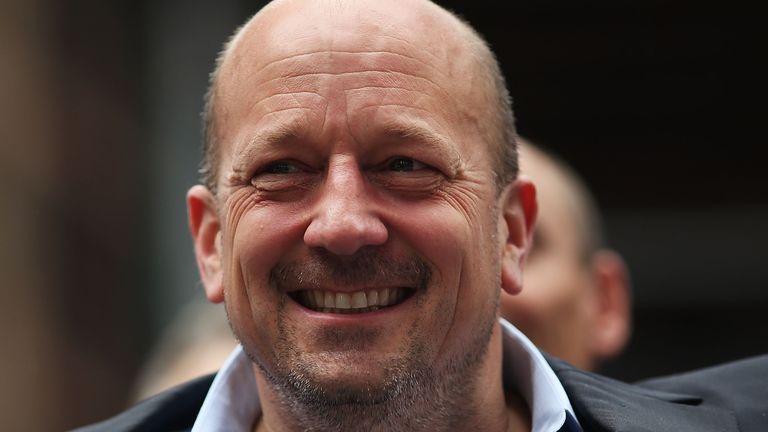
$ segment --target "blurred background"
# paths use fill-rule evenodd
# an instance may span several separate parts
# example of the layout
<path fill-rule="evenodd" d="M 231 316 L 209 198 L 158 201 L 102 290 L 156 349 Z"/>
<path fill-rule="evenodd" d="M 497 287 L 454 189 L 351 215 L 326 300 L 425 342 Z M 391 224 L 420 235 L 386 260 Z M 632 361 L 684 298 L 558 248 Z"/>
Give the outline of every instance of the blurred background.
<path fill-rule="evenodd" d="M 221 43 L 263 2 L 182 0 L 158 1 L 136 0 L 1 0 L 0 19 L 0 328 L 2 345 L 0 359 L 0 417 L 6 430 L 61 430 L 109 416 L 127 405 L 136 373 L 161 330 L 188 299 L 203 297 L 187 232 L 183 194 L 195 182 L 200 143 L 199 119 L 207 78 Z M 768 251 L 768 172 L 765 155 L 766 82 L 764 16 L 744 2 L 658 1 L 519 0 L 502 3 L 443 1 L 480 29 L 497 53 L 510 83 L 520 134 L 561 154 L 587 179 L 605 215 L 610 244 L 627 258 L 635 287 L 635 332 L 625 355 L 602 368 L 605 374 L 628 380 L 669 373 L 768 351 Z"/>

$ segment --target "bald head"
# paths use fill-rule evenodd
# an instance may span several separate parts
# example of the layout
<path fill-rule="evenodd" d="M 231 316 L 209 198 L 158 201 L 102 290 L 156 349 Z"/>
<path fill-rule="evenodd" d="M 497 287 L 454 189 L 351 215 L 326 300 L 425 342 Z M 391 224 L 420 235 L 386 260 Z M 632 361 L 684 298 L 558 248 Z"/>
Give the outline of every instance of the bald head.
<path fill-rule="evenodd" d="M 247 105 L 251 97 L 243 97 L 244 91 L 258 97 L 258 89 L 251 88 L 248 83 L 255 71 L 267 72 L 278 63 L 290 64 L 304 56 L 316 56 L 321 52 L 326 60 L 362 51 L 392 53 L 391 61 L 403 60 L 400 48 L 410 48 L 415 55 L 408 59 L 416 76 L 449 90 L 457 106 L 477 107 L 481 109 L 465 109 L 461 120 L 473 124 L 482 139 L 489 147 L 498 186 L 504 185 L 515 178 L 518 171 L 513 114 L 506 84 L 495 57 L 482 37 L 457 16 L 426 0 L 400 0 L 385 3 L 371 0 L 340 1 L 276 0 L 266 6 L 235 32 L 219 56 L 205 99 L 203 118 L 204 153 L 201 168 L 201 181 L 215 192 L 218 188 L 221 159 L 220 146 L 235 138 L 228 134 L 227 124 L 232 116 L 254 108 Z M 275 75 L 269 78 L 291 81 L 292 75 Z M 385 61 L 375 65 L 383 70 L 389 70 Z M 297 77 L 303 73 L 299 66 L 291 72 Z M 328 74 L 341 72 L 329 69 Z"/>

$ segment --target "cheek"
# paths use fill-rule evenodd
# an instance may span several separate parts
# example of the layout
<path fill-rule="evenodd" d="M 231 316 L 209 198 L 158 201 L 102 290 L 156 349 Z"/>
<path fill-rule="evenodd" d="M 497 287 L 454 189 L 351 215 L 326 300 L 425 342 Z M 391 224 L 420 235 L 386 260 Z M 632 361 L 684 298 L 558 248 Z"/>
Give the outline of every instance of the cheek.
<path fill-rule="evenodd" d="M 241 274 L 248 287 L 262 284 L 268 280 L 270 269 L 281 260 L 289 259 L 294 252 L 300 245 L 306 225 L 305 218 L 302 212 L 302 205 L 289 204 L 276 204 L 260 207 L 256 206 L 243 214 L 234 228 L 231 251 L 232 255 L 229 261 L 232 266 L 232 274 Z"/>
<path fill-rule="evenodd" d="M 239 218 L 232 218 L 226 229 L 230 243 L 224 245 L 224 275 L 225 301 L 229 317 L 240 339 L 246 341 L 252 341 L 256 338 L 268 341 L 267 334 L 275 331 L 276 321 L 279 305 L 279 297 L 269 284 L 270 271 L 277 262 L 289 255 L 292 248 L 296 248 L 303 233 L 300 215 L 293 206 L 286 205 L 273 205 L 261 207 L 255 206 L 240 213 Z"/>
<path fill-rule="evenodd" d="M 393 220 L 393 232 L 403 239 L 407 246 L 418 252 L 433 268 L 432 292 L 429 297 L 435 311 L 445 318 L 441 325 L 445 326 L 442 332 L 450 334 L 449 340 L 455 340 L 457 344 L 462 344 L 473 337 L 477 327 L 474 322 L 487 320 L 490 314 L 494 316 L 497 292 L 500 288 L 499 247 L 494 245 L 496 238 L 496 227 L 490 225 L 491 215 L 486 215 L 484 224 L 477 220 L 468 220 L 463 212 L 458 211 L 448 204 L 409 206 L 408 211 L 398 211 L 401 217 Z"/>

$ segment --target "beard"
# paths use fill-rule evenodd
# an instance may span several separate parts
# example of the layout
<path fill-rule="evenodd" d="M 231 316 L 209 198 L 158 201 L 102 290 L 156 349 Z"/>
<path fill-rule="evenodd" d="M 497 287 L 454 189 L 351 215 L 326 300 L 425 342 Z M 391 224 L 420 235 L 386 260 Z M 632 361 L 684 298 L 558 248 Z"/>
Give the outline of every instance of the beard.
<path fill-rule="evenodd" d="M 477 313 L 482 317 L 470 343 L 437 366 L 430 363 L 430 335 L 425 333 L 418 320 L 408 331 L 409 340 L 401 352 L 376 359 L 375 373 L 354 382 L 326 378 L 323 370 L 327 364 L 353 364 L 357 355 L 368 363 L 370 354 L 366 355 L 366 349 L 376 343 L 379 329 L 324 329 L 312 335 L 324 345 L 334 347 L 333 351 L 306 353 L 299 350 L 297 330 L 285 320 L 285 296 L 281 296 L 277 311 L 278 335 L 273 345 L 273 359 L 267 363 L 244 343 L 245 352 L 259 369 L 273 390 L 281 407 L 284 421 L 299 431 L 390 431 L 451 430 L 459 421 L 478 408 L 470 403 L 479 369 L 486 355 L 496 318 L 499 296 L 498 291 L 493 307 Z M 300 286 L 308 288 L 343 284 L 348 285 L 386 284 L 395 281 L 400 285 L 417 287 L 413 301 L 423 303 L 425 291 L 433 288 L 431 284 L 432 274 L 425 262 L 415 255 L 401 259 L 385 255 L 376 249 L 364 248 L 351 257 L 341 257 L 314 250 L 309 257 L 301 261 L 277 266 L 271 272 L 270 281 L 273 288 L 284 293 L 290 287 Z M 451 313 L 439 314 L 435 319 L 450 320 Z"/>

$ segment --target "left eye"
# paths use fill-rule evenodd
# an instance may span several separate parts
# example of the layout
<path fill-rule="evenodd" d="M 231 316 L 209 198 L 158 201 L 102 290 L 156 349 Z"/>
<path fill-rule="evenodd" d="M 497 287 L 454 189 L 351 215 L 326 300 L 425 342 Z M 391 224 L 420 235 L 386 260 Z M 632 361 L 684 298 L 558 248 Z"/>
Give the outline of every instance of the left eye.
<path fill-rule="evenodd" d="M 388 164 L 388 169 L 392 171 L 402 172 L 406 172 L 424 169 L 426 165 L 413 159 L 404 157 L 398 157 L 391 160 Z"/>

